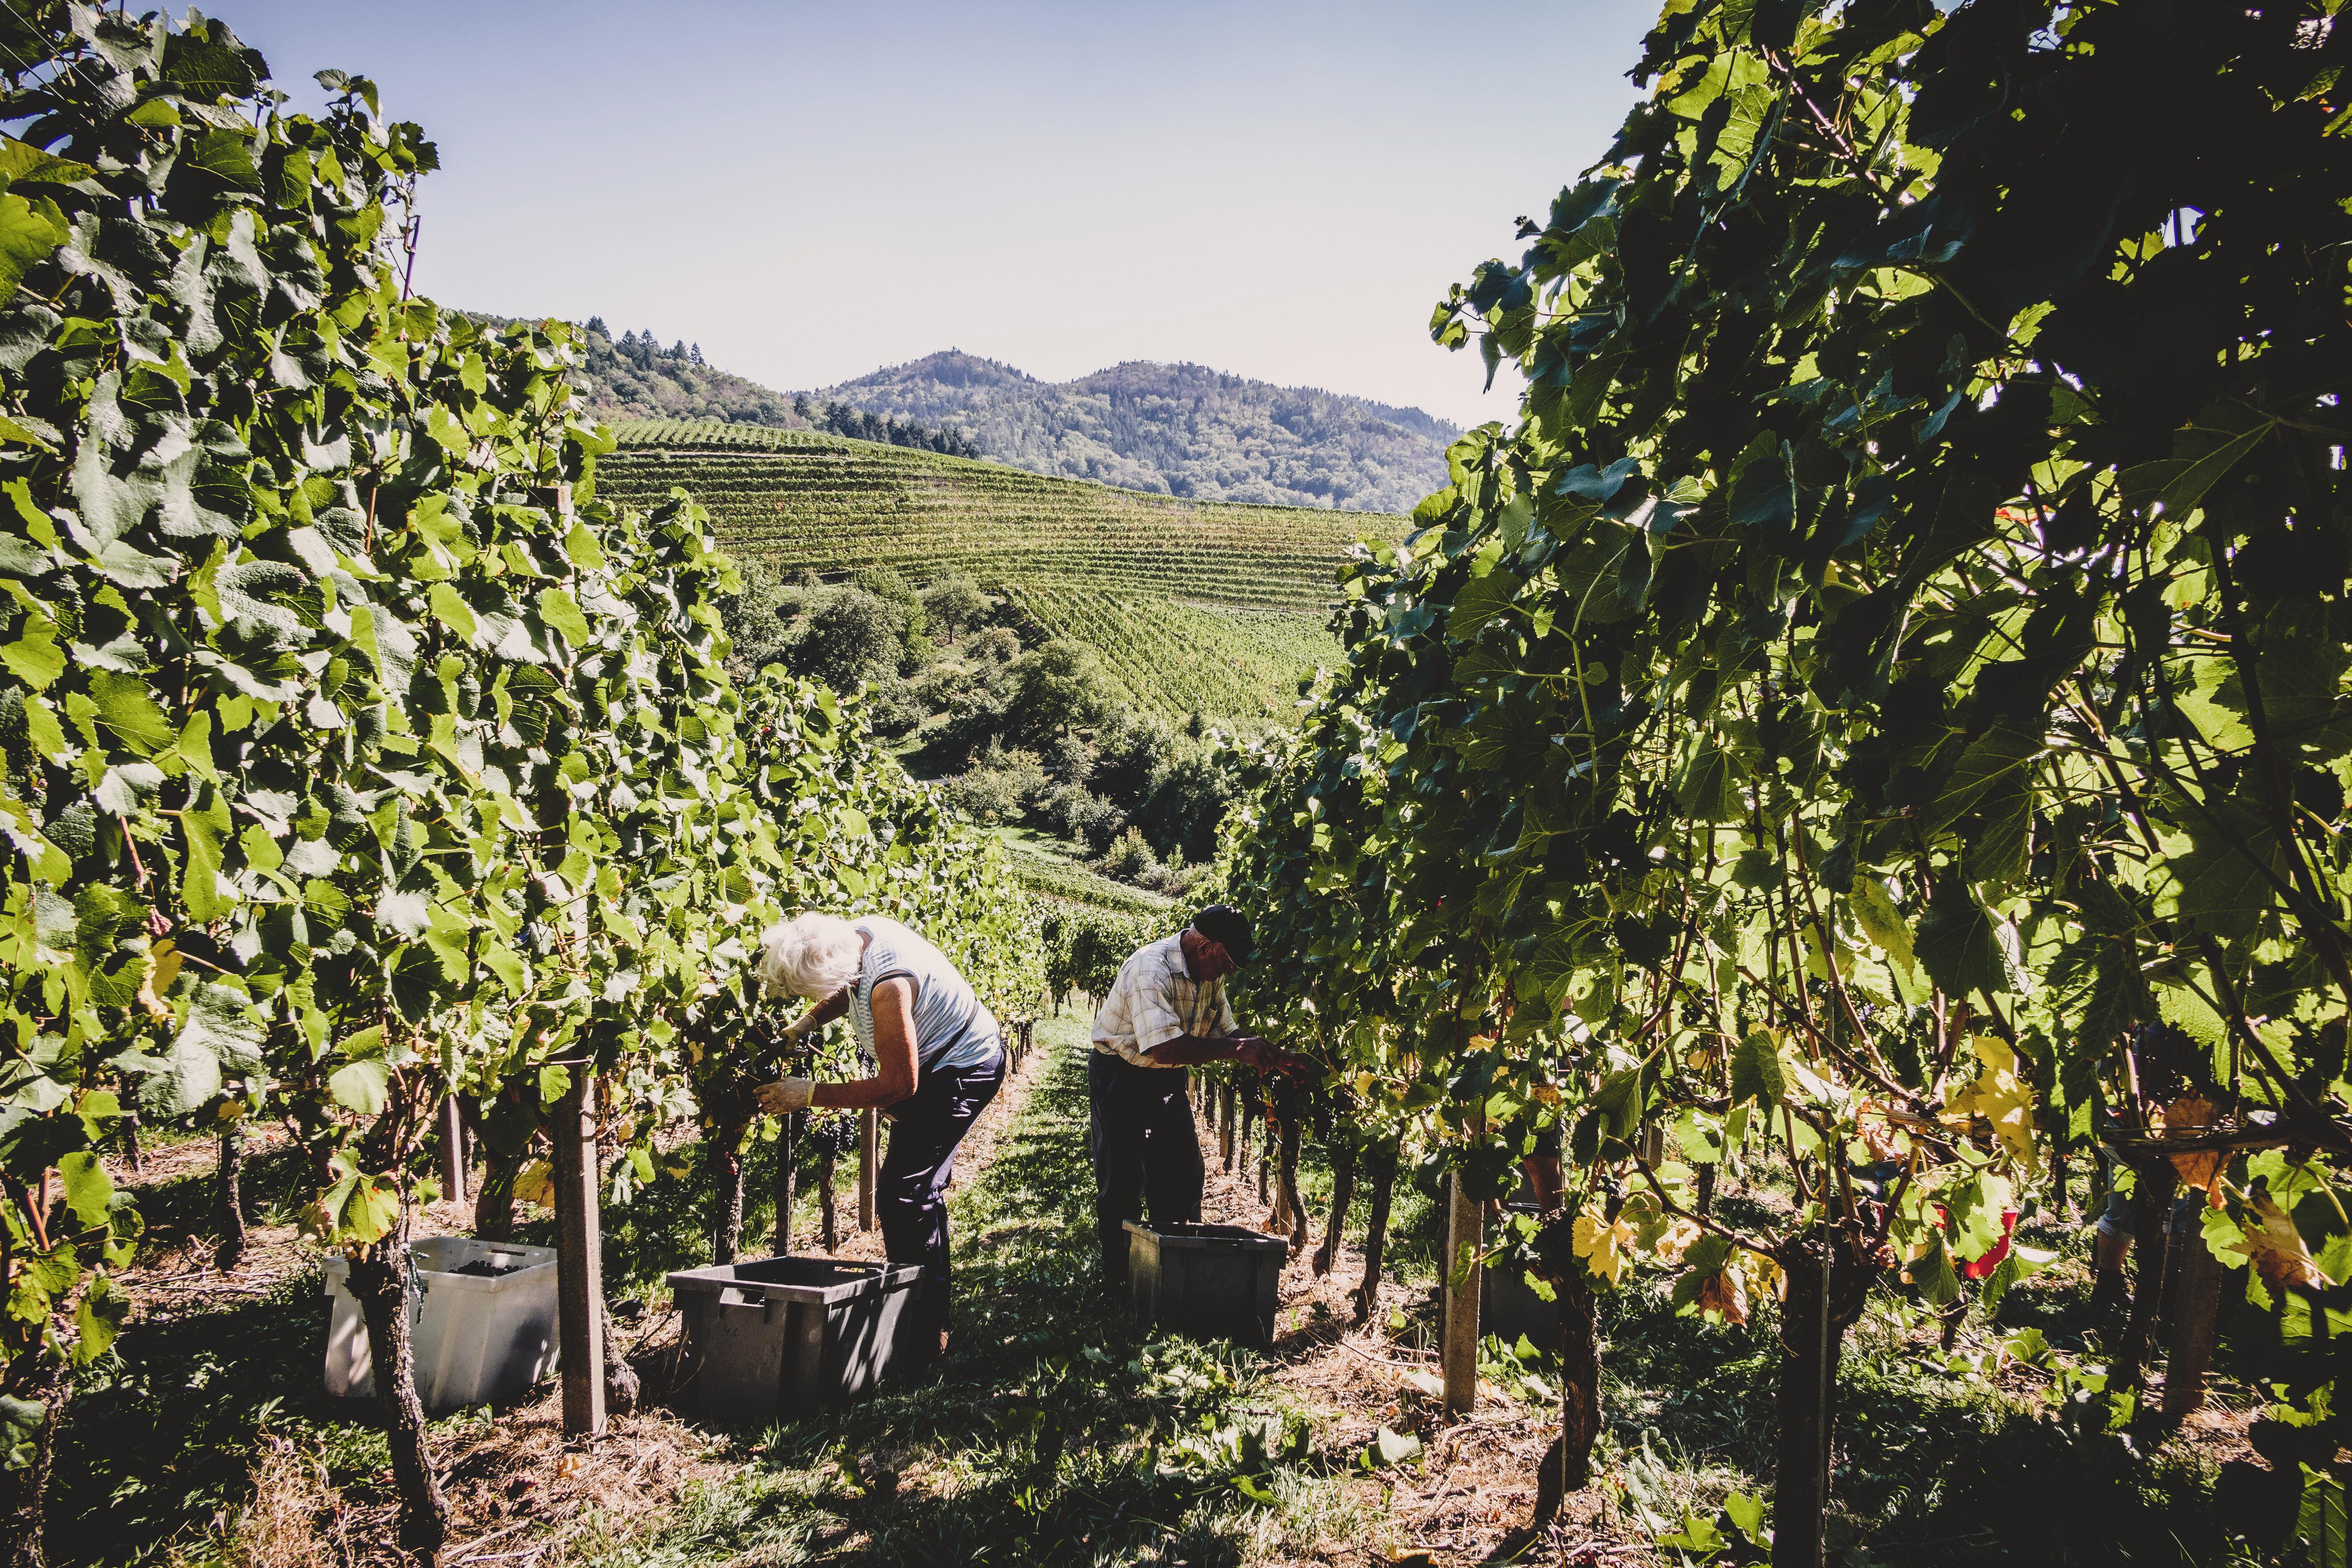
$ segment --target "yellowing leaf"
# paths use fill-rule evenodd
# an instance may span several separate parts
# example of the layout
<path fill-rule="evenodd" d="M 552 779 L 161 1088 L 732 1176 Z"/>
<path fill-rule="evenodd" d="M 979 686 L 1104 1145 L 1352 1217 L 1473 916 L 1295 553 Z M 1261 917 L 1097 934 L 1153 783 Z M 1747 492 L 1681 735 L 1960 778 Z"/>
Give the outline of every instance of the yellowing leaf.
<path fill-rule="evenodd" d="M 552 1208 L 554 1200 L 551 1164 L 542 1158 L 526 1163 L 518 1172 L 513 1191 L 517 1200 Z"/>
<path fill-rule="evenodd" d="M 173 1008 L 163 998 L 176 980 L 183 964 L 182 957 L 172 940 L 164 939 L 153 943 L 146 955 L 143 976 L 137 998 L 152 1017 L 167 1021 L 174 1016 Z"/>
<path fill-rule="evenodd" d="M 1690 1247 L 1704 1234 L 1696 1223 L 1685 1217 L 1676 1216 L 1667 1221 L 1649 1242 L 1650 1249 L 1658 1261 L 1670 1265 L 1679 1263 Z"/>
<path fill-rule="evenodd" d="M 2267 1286 L 2275 1290 L 2287 1284 L 2317 1287 L 2327 1283 L 2290 1216 L 2265 1194 L 2256 1200 L 2252 1212 L 2260 1225 L 2247 1233 L 2246 1248 L 2247 1254 Z"/>
<path fill-rule="evenodd" d="M 1579 1215 L 1572 1227 L 1572 1250 L 1575 1257 L 1585 1261 L 1591 1272 L 1613 1286 L 1619 1282 L 1625 1266 L 1624 1246 L 1632 1240 L 1632 1228 L 1621 1220 L 1612 1223 L 1589 1211 Z"/>
<path fill-rule="evenodd" d="M 2007 1043 L 1996 1037 L 1979 1036 L 1969 1042 L 1982 1068 L 1976 1079 L 1948 1099 L 1942 1119 L 1948 1124 L 1965 1127 L 1976 1117 L 1983 1118 L 2013 1157 L 2024 1163 L 2034 1158 L 2033 1100 L 2032 1087 L 2017 1077 L 2015 1054 Z"/>
<path fill-rule="evenodd" d="M 1734 1265 L 1745 1274 L 1750 1296 L 1784 1294 L 1787 1276 L 1776 1259 L 1761 1252 L 1742 1248 L 1734 1254 Z"/>
<path fill-rule="evenodd" d="M 1739 1271 L 1728 1268 L 1701 1281 L 1696 1302 L 1702 1315 L 1744 1325 L 1748 1320 L 1747 1294 L 1745 1282 Z"/>
<path fill-rule="evenodd" d="M 2221 1207 L 2224 1202 L 2218 1181 L 2225 1160 L 2221 1151 L 2203 1150 L 2171 1154 L 2169 1158 L 2186 1187 L 2207 1191 L 2209 1206 Z M 2201 1095 L 2190 1094 L 2163 1108 L 2160 1118 L 2167 1136 L 2195 1137 L 2211 1129 L 2217 1122 L 2217 1108 Z"/>

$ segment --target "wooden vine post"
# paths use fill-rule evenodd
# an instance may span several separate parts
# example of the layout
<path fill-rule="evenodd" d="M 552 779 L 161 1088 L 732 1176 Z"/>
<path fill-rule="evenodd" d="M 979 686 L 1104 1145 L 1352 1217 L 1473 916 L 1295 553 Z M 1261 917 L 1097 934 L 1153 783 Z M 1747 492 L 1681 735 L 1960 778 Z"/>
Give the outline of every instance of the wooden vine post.
<path fill-rule="evenodd" d="M 1483 1248 L 1484 1207 L 1468 1194 L 1462 1171 L 1458 1168 L 1448 1177 L 1448 1210 L 1441 1352 L 1444 1408 L 1450 1416 L 1465 1416 L 1475 1410 L 1477 1398 L 1477 1353 L 1483 1270 L 1478 1260 Z M 1483 1093 L 1465 1118 L 1465 1129 L 1474 1141 L 1486 1131 L 1486 1109 Z"/>
<path fill-rule="evenodd" d="M 563 1431 L 567 1436 L 600 1436 L 606 1423 L 599 1187 L 589 1069 L 584 1064 L 574 1068 L 572 1085 L 556 1107 L 551 1131 L 554 1147 L 553 1173 L 558 1224 L 559 1336 Z"/>
<path fill-rule="evenodd" d="M 461 1204 L 467 1200 L 467 1163 L 460 1100 L 457 1095 L 451 1094 L 444 1098 L 440 1115 L 442 1147 L 441 1153 L 443 1198 L 446 1203 Z"/>
<path fill-rule="evenodd" d="M 2160 1415 L 2167 1426 L 2177 1426 L 2204 1405 L 2206 1379 L 2216 1338 L 2223 1273 L 2221 1263 L 2194 1223 L 2179 1243 L 2171 1268 L 2177 1282 Z"/>
<path fill-rule="evenodd" d="M 859 1112 L 858 1225 L 861 1231 L 872 1232 L 877 1226 L 877 1181 L 878 1138 L 878 1111 L 870 1107 Z"/>
<path fill-rule="evenodd" d="M 1442 1358 L 1444 1408 L 1449 1415 L 1465 1415 L 1475 1408 L 1477 1391 L 1477 1349 L 1479 1338 L 1479 1300 L 1483 1269 L 1477 1260 L 1483 1246 L 1483 1206 L 1469 1196 L 1461 1173 L 1449 1177 L 1449 1214 Z"/>

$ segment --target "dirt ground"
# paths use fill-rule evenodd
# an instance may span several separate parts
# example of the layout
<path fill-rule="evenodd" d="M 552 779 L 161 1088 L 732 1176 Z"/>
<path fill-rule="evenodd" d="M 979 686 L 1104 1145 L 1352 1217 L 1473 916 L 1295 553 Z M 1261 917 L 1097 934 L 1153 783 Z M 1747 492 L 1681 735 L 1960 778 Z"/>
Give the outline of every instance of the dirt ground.
<path fill-rule="evenodd" d="M 1482 1383 L 1477 1406 L 1465 1421 L 1446 1418 L 1438 1395 L 1438 1358 L 1393 1342 L 1386 1329 L 1390 1310 L 1418 1305 L 1423 1294 L 1383 1278 L 1376 1308 L 1363 1329 L 1349 1328 L 1364 1262 L 1360 1247 L 1343 1244 L 1328 1276 L 1316 1277 L 1310 1257 L 1323 1237 L 1318 1215 L 1306 1256 L 1291 1256 L 1281 1277 L 1274 1352 L 1279 1365 L 1273 1381 L 1290 1390 L 1322 1419 L 1318 1440 L 1327 1452 L 1360 1451 L 1381 1427 L 1422 1436 L 1428 1455 L 1418 1479 L 1406 1470 L 1390 1472 L 1397 1485 L 1370 1479 L 1352 1482 L 1388 1520 L 1388 1561 L 1444 1565 L 1487 1563 L 1507 1540 L 1528 1563 L 1590 1564 L 1651 1560 L 1609 1517 L 1605 1494 L 1596 1489 L 1572 1496 L 1541 1542 L 1521 1542 L 1531 1515 L 1538 1462 L 1560 1426 L 1557 1406 L 1522 1405 L 1491 1383 Z M 1258 1198 L 1255 1168 L 1226 1173 L 1204 1115 L 1201 1139 L 1209 1175 L 1202 1215 L 1206 1221 L 1274 1230 L 1272 1206 Z M 1366 1562 L 1360 1547 L 1339 1561 Z"/>
<path fill-rule="evenodd" d="M 1590 1565 L 1655 1562 L 1608 1479 L 1574 1497 L 1541 1540 L 1525 1540 L 1538 1462 L 1559 1428 L 1556 1405 L 1523 1403 L 1489 1383 L 1467 1420 L 1449 1421 L 1439 1407 L 1436 1355 L 1424 1348 L 1428 1292 L 1385 1279 L 1368 1325 L 1350 1328 L 1363 1259 L 1357 1247 L 1344 1245 L 1329 1275 L 1318 1278 L 1307 1255 L 1291 1258 L 1282 1275 L 1270 1381 L 1314 1415 L 1318 1449 L 1341 1460 L 1362 1450 L 1382 1427 L 1422 1437 L 1425 1460 L 1340 1481 L 1372 1529 L 1315 1543 L 1299 1562 L 1463 1565 L 1500 1561 Z M 552 1384 L 532 1400 L 436 1423 L 436 1443 L 453 1528 L 440 1562 L 549 1568 L 596 1554 L 680 1505 L 693 1485 L 726 1482 L 745 1462 L 740 1444 L 688 1424 L 658 1405 L 679 1351 L 678 1319 L 658 1302 L 650 1313 L 621 1318 L 614 1331 L 653 1397 L 592 1442 L 566 1441 Z M 338 1494 L 304 1432 L 289 1427 L 255 1453 L 255 1507 L 237 1525 L 229 1561 L 261 1568 L 387 1568 L 408 1560 L 389 1545 L 394 1514 L 385 1485 L 361 1500 Z M 158 1323 L 262 1297 L 287 1276 L 307 1269 L 318 1253 L 290 1225 L 250 1224 L 246 1260 L 226 1275 L 211 1266 L 212 1242 L 198 1216 L 156 1226 L 140 1267 L 127 1279 L 141 1319 Z M 971 1132 L 958 1160 L 958 1184 L 978 1178 L 1056 1053 L 1040 1046 Z M 1272 1229 L 1254 1168 L 1227 1173 L 1203 1121 L 1207 1220 Z M 2210 1462 L 2247 1456 L 2245 1402 L 2218 1397 L 2174 1438 Z M 149 1188 L 209 1172 L 215 1150 L 208 1139 L 156 1149 L 136 1175 L 117 1164 L 117 1180 Z M 856 1230 L 855 1188 L 839 1193 L 843 1258 L 879 1258 L 880 1235 Z M 416 1235 L 464 1230 L 472 1217 L 465 1206 L 436 1204 L 416 1216 Z M 1999 1378 L 2023 1394 L 2048 1373 L 2013 1363 Z M 819 1250 L 806 1207 L 797 1249 Z M 1392 1338 L 1392 1311 L 1423 1327 Z M 277 1146 L 274 1134 L 257 1131 L 254 1159 Z"/>

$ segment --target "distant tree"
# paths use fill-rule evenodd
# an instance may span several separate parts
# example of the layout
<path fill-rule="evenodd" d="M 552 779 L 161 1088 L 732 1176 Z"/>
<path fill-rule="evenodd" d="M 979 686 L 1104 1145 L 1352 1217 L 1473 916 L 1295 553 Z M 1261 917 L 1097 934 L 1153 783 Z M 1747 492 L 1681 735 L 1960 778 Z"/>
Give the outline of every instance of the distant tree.
<path fill-rule="evenodd" d="M 1163 855 L 1181 854 L 1192 861 L 1206 861 L 1214 856 L 1217 831 L 1232 795 L 1230 781 L 1204 750 L 1192 752 L 1174 761 L 1156 778 L 1140 820 L 1148 837 Z"/>
<path fill-rule="evenodd" d="M 1167 727 L 1154 716 L 1121 706 L 1099 728 L 1095 738 L 1096 758 L 1089 783 L 1096 793 L 1133 814 L 1143 806 L 1160 773 L 1169 763 L 1175 744 Z"/>
<path fill-rule="evenodd" d="M 1007 668 L 1021 657 L 1022 650 L 1018 636 L 1009 627 L 994 625 L 972 634 L 963 651 L 968 659 L 980 667 Z"/>
<path fill-rule="evenodd" d="M 902 638 L 902 622 L 898 607 L 857 587 L 846 587 L 832 593 L 808 616 L 806 627 L 793 644 L 792 664 L 796 670 L 844 693 L 894 672 Z"/>
<path fill-rule="evenodd" d="M 1145 882 L 1161 870 L 1160 860 L 1139 829 L 1129 825 L 1105 851 L 1100 861 L 1100 868 L 1112 877 L 1131 882 Z"/>
<path fill-rule="evenodd" d="M 1101 855 L 1127 825 L 1127 819 L 1118 807 L 1080 787 L 1066 784 L 1055 790 L 1046 804 L 1045 814 L 1048 823 L 1066 838 L 1084 844 L 1091 854 Z"/>
<path fill-rule="evenodd" d="M 790 663 L 793 649 L 787 624 L 801 612 L 803 598 L 771 569 L 753 560 L 737 563 L 743 587 L 739 595 L 720 601 L 719 607 L 725 630 L 733 646 L 729 662 L 740 679 L 747 678 L 771 663 Z"/>
<path fill-rule="evenodd" d="M 939 626 L 951 647 L 960 634 L 978 624 L 991 607 L 989 599 L 972 577 L 958 574 L 937 579 L 922 593 L 921 601 L 932 623 Z"/>
<path fill-rule="evenodd" d="M 1004 716 L 1007 731 L 1019 741 L 1043 741 L 1097 722 L 1109 710 L 1110 699 L 1097 654 L 1084 644 L 1058 637 L 1023 656 L 1012 668 L 1013 693 Z"/>
<path fill-rule="evenodd" d="M 674 359 L 683 359 L 687 357 L 686 344 L 682 339 L 675 342 L 667 353 L 667 357 Z"/>
<path fill-rule="evenodd" d="M 903 637 L 910 642 L 915 638 L 927 637 L 929 627 L 929 617 L 922 596 L 902 574 L 887 564 L 866 569 L 856 577 L 856 585 L 893 605 L 900 615 Z"/>
<path fill-rule="evenodd" d="M 1045 758 L 1048 770 L 1056 781 L 1066 784 L 1083 785 L 1090 775 L 1094 759 L 1093 750 L 1084 737 L 1076 733 L 1066 733 L 1056 738 L 1046 749 Z"/>
<path fill-rule="evenodd" d="M 585 323 L 584 331 L 591 336 L 609 338 L 609 331 L 603 318 L 592 315 Z"/>

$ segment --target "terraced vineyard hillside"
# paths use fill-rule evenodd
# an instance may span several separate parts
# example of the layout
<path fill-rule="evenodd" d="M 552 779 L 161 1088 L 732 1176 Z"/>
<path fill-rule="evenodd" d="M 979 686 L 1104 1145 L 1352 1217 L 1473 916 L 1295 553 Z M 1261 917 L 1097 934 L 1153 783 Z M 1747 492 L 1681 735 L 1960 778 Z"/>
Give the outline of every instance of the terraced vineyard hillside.
<path fill-rule="evenodd" d="M 828 579 L 884 563 L 918 581 L 958 570 L 1015 597 L 1041 626 L 1094 647 L 1139 703 L 1168 714 L 1255 720 L 1287 708 L 1298 675 L 1337 651 L 1324 626 L 1343 547 L 1359 537 L 1399 537 L 1404 520 L 1382 514 L 1189 501 L 812 432 L 685 421 L 637 421 L 615 426 L 621 448 L 603 460 L 598 484 L 607 497 L 643 506 L 682 486 L 711 511 L 728 548 L 795 574 L 805 567 Z"/>

